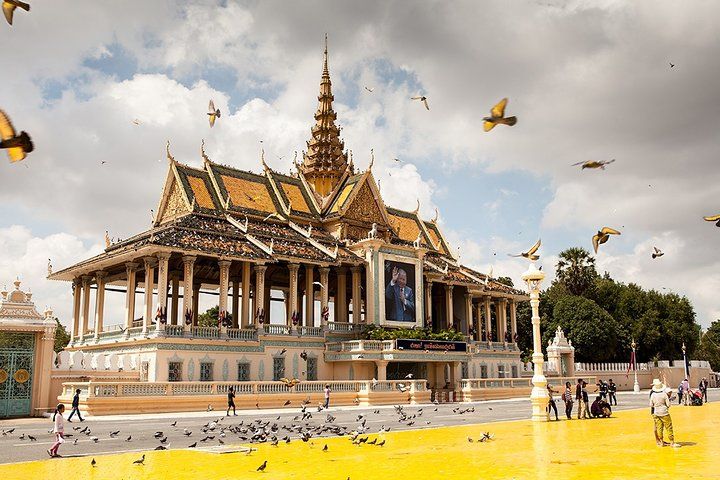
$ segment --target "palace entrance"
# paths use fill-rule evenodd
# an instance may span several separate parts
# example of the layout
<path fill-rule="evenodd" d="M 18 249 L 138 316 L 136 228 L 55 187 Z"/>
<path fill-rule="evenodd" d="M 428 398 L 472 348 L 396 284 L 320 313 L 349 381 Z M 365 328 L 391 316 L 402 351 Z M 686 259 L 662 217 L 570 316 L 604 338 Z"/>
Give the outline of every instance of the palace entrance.
<path fill-rule="evenodd" d="M 0 418 L 31 415 L 33 361 L 35 345 L 35 334 L 29 333 L 0 332 Z"/>

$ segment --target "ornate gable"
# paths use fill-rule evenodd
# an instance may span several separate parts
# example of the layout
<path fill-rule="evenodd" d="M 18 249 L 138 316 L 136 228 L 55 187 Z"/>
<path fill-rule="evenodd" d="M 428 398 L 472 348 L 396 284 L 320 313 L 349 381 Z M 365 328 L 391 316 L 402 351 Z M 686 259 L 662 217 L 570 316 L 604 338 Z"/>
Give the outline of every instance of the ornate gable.
<path fill-rule="evenodd" d="M 345 209 L 344 218 L 353 219 L 368 223 L 376 223 L 380 225 L 385 225 L 387 221 L 383 211 L 385 209 L 379 205 L 367 181 L 355 188 L 359 189 Z"/>

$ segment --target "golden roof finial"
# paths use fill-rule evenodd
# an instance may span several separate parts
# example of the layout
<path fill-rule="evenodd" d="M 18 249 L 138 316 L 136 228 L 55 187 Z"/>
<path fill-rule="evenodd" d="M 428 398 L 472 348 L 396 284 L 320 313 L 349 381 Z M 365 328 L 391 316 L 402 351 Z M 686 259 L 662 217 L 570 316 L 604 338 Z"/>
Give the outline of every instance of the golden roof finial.
<path fill-rule="evenodd" d="M 210 160 L 206 154 L 205 150 L 204 149 L 204 139 L 202 139 L 201 144 L 201 156 L 203 157 L 203 161 L 204 165 L 210 162 Z"/>
<path fill-rule="evenodd" d="M 328 36 L 326 32 L 325 37 L 325 43 L 324 56 L 323 73 L 323 77 L 327 75 L 329 79 L 328 58 Z"/>
<path fill-rule="evenodd" d="M 167 159 L 171 162 L 175 162 L 175 160 L 173 156 L 171 155 L 170 150 L 170 142 L 168 139 L 166 146 Z"/>

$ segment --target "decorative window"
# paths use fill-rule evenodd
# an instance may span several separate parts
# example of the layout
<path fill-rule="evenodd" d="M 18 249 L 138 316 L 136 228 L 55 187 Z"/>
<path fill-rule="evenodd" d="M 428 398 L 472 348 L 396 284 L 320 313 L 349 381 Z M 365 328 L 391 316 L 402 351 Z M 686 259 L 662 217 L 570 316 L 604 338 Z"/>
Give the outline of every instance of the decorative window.
<path fill-rule="evenodd" d="M 139 378 L 141 382 L 146 382 L 148 381 L 149 371 L 149 362 L 145 361 L 144 360 L 141 364 L 140 374 L 140 378 Z"/>
<path fill-rule="evenodd" d="M 512 377 L 514 378 L 518 378 L 518 369 L 517 365 L 513 365 L 511 368 L 512 373 Z"/>
<path fill-rule="evenodd" d="M 466 362 L 461 362 L 461 378 L 464 379 L 469 378 L 468 373 L 468 363 Z"/>
<path fill-rule="evenodd" d="M 488 369 L 487 365 L 481 365 L 480 368 L 481 378 L 488 378 Z"/>
<path fill-rule="evenodd" d="M 213 381 L 213 363 L 209 362 L 200 362 L 200 381 Z"/>
<path fill-rule="evenodd" d="M 169 366 L 168 381 L 171 382 L 177 382 L 182 380 L 182 362 L 169 362 Z"/>
<path fill-rule="evenodd" d="M 238 370 L 237 381 L 250 381 L 250 362 L 240 363 L 240 361 L 237 365 Z"/>
<path fill-rule="evenodd" d="M 308 381 L 317 381 L 317 358 L 308 357 L 307 362 L 307 368 L 306 377 Z"/>
<path fill-rule="evenodd" d="M 285 359 L 282 357 L 273 358 L 273 380 L 278 381 L 285 376 Z"/>
<path fill-rule="evenodd" d="M 498 367 L 498 378 L 505 378 L 505 366 L 501 364 L 499 364 Z"/>

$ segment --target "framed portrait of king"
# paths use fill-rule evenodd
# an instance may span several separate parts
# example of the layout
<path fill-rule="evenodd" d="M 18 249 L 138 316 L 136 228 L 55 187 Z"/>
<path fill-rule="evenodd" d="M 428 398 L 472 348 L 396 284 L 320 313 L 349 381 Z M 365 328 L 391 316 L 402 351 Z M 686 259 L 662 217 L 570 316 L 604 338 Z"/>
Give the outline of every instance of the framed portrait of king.
<path fill-rule="evenodd" d="M 381 270 L 378 277 L 380 296 L 380 305 L 381 325 L 411 328 L 416 325 L 421 326 L 423 296 L 422 291 L 422 278 L 419 259 L 384 253 L 380 257 Z"/>

